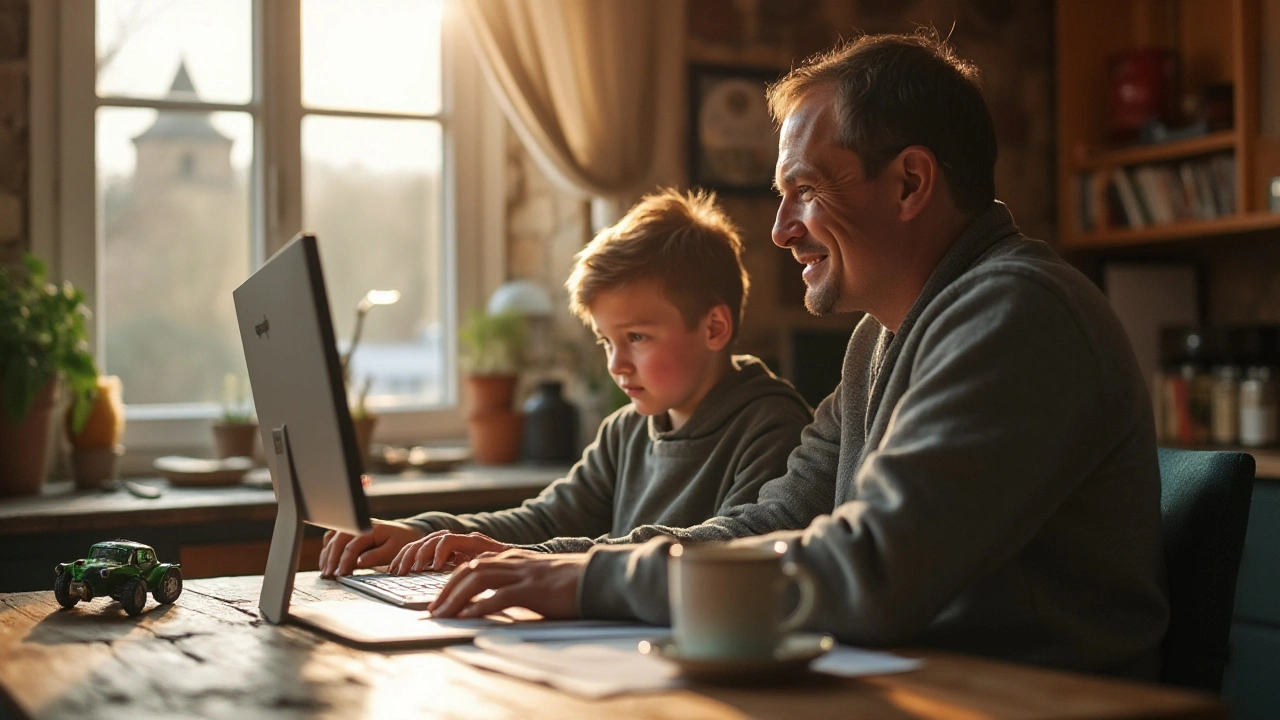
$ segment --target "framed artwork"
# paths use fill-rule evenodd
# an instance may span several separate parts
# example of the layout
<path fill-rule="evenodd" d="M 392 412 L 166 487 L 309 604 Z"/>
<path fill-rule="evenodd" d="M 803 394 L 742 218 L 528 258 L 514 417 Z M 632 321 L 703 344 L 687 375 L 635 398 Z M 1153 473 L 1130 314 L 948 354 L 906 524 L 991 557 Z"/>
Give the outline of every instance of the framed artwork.
<path fill-rule="evenodd" d="M 780 77 L 783 71 L 717 66 L 691 65 L 689 82 L 690 94 L 690 184 L 723 192 L 770 192 L 778 153 L 778 134 L 769 115 L 765 99 L 766 86 Z"/>

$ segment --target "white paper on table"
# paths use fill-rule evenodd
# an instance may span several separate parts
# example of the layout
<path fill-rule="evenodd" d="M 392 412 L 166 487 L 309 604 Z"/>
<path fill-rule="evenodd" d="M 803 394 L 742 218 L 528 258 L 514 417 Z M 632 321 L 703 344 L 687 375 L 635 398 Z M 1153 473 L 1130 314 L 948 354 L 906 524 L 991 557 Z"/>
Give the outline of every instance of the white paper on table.
<path fill-rule="evenodd" d="M 487 632 L 476 639 L 476 647 L 447 647 L 444 652 L 457 659 L 482 668 L 541 683 L 584 697 L 596 699 L 624 693 L 654 692 L 681 687 L 686 682 L 674 664 L 659 657 L 639 653 L 638 640 L 655 640 L 666 629 L 636 626 L 612 628 L 613 637 L 591 637 L 586 628 L 577 638 L 526 642 L 506 629 Z M 847 677 L 857 677 L 905 672 L 918 669 L 924 664 L 922 660 L 906 658 L 890 653 L 837 645 L 831 652 L 813 662 L 813 671 Z M 595 628 L 596 634 L 605 628 Z"/>
<path fill-rule="evenodd" d="M 537 642 L 502 641 L 481 637 L 476 639 L 476 647 L 451 647 L 444 650 L 450 656 L 476 666 L 538 682 L 587 698 L 601 698 L 622 693 L 659 691 L 680 686 L 682 681 L 677 668 L 669 662 L 639 652 L 637 637 Z"/>
<path fill-rule="evenodd" d="M 829 652 L 816 660 L 809 666 L 811 670 L 828 674 L 849 677 L 860 677 L 874 675 L 893 674 L 917 670 L 925 664 L 922 659 L 907 658 L 887 652 L 867 650 L 847 645 L 838 645 Z"/>

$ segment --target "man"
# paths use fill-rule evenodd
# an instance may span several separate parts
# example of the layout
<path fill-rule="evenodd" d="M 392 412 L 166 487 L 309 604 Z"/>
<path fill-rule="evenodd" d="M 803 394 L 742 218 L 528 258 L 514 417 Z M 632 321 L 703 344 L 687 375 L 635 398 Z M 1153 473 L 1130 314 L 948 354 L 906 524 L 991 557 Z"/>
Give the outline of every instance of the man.
<path fill-rule="evenodd" d="M 757 501 L 687 530 L 641 529 L 626 540 L 662 535 L 638 547 L 599 545 L 583 556 L 512 552 L 471 562 L 458 571 L 434 609 L 441 615 L 475 616 L 518 604 L 555 617 L 630 617 L 667 623 L 666 556 L 674 536 L 694 541 L 771 533 L 734 542 L 774 545 L 815 573 L 821 589 L 821 607 L 811 625 L 850 643 L 927 645 L 1050 666 L 1155 680 L 1168 611 L 1159 538 L 1159 483 L 1151 406 L 1123 330 L 1098 290 L 1042 243 L 1021 236 L 1006 208 L 994 199 L 995 138 L 975 69 L 932 36 L 864 36 L 800 66 L 769 91 L 770 108 L 782 127 L 776 181 L 782 197 L 772 238 L 805 266 L 806 306 L 814 313 L 865 311 L 848 345 L 840 386 L 821 405 L 782 477 L 765 484 Z M 820 497 L 830 498 L 826 516 L 808 510 Z"/>

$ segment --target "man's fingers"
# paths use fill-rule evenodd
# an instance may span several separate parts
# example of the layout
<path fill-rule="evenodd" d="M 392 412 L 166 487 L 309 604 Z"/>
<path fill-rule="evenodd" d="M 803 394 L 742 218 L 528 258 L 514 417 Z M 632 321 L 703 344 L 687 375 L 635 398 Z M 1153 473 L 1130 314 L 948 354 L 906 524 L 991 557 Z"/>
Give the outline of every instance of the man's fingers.
<path fill-rule="evenodd" d="M 525 582 L 516 582 L 493 590 L 472 601 L 456 613 L 457 618 L 475 618 L 498 612 L 510 607 L 529 605 L 531 601 L 527 596 L 531 590 L 529 584 Z"/>
<path fill-rule="evenodd" d="M 473 570 L 452 577 L 437 599 L 429 608 L 435 617 L 452 617 L 459 616 L 460 611 L 469 606 L 474 597 L 488 590 L 493 590 L 503 587 L 519 580 L 518 573 L 502 568 L 493 569 Z M 475 563 L 469 563 L 462 568 L 469 568 Z"/>

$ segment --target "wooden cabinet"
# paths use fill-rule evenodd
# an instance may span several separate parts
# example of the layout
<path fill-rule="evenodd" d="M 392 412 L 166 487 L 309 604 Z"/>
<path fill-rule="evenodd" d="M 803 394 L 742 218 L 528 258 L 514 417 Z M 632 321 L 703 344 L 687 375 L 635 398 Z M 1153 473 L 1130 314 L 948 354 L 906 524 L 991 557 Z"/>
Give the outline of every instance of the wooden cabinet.
<path fill-rule="evenodd" d="M 1280 174 L 1280 56 L 1280 0 L 1059 0 L 1056 6 L 1059 242 L 1066 249 L 1095 248 L 1211 236 L 1280 228 L 1280 214 L 1270 211 L 1270 179 Z M 1118 54 L 1141 48 L 1171 49 L 1177 78 L 1169 87 L 1175 107 L 1194 105 L 1207 88 L 1230 88 L 1229 117 L 1224 127 L 1212 127 L 1183 138 L 1145 144 L 1118 141 L 1112 94 L 1125 95 L 1114 79 Z"/>

